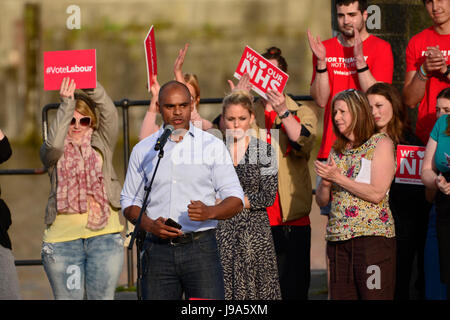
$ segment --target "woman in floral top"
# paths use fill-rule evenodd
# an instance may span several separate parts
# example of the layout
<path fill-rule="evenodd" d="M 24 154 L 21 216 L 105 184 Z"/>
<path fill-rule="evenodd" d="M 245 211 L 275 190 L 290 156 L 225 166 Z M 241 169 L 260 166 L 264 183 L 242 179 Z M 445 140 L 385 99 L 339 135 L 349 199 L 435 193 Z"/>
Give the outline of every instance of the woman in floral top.
<path fill-rule="evenodd" d="M 394 154 L 394 146 L 392 141 L 385 133 L 376 133 L 377 129 L 366 96 L 361 92 L 351 89 L 338 93 L 332 101 L 333 130 L 337 138 L 326 164 L 315 160 L 315 171 L 323 179 L 316 190 L 316 201 L 319 206 L 325 206 L 331 198 L 331 210 L 326 234 L 327 246 L 327 253 L 330 263 L 330 299 L 392 299 L 394 294 L 395 276 L 395 233 L 394 222 L 389 206 L 388 191 L 395 173 L 396 164 Z"/>

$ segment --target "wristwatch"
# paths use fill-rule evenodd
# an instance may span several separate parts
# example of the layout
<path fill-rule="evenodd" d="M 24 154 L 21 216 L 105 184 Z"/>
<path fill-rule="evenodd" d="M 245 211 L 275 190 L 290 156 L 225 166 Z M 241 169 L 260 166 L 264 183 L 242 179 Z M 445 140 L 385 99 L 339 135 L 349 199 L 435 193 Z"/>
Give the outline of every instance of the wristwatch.
<path fill-rule="evenodd" d="M 445 73 L 443 75 L 444 77 L 448 77 L 448 76 L 450 73 L 450 65 L 447 65 L 447 69 Z"/>
<path fill-rule="evenodd" d="M 288 110 L 283 113 L 284 114 L 279 115 L 279 118 L 282 119 L 287 118 L 289 116 L 290 112 L 289 110 Z"/>

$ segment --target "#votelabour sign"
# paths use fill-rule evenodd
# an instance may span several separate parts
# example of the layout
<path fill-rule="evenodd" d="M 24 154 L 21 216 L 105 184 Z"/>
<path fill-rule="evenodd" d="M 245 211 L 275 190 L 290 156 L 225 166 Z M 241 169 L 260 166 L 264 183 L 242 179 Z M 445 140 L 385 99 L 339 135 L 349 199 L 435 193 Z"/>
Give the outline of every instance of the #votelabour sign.
<path fill-rule="evenodd" d="M 96 69 L 96 49 L 89 49 L 85 50 L 50 51 L 44 53 L 44 90 L 59 90 L 64 77 L 69 77 L 75 80 L 77 90 L 78 89 L 84 89 L 95 88 L 97 80 Z"/>
<path fill-rule="evenodd" d="M 397 145 L 397 153 L 396 157 L 397 161 L 397 168 L 395 178 L 396 183 L 412 184 L 416 184 L 420 185 L 423 184 L 421 180 L 421 174 L 424 156 L 425 154 L 425 147 L 404 145 Z"/>
<path fill-rule="evenodd" d="M 239 79 L 246 73 L 248 73 L 250 77 L 250 81 L 252 85 L 252 89 L 264 98 L 267 99 L 266 92 L 271 89 L 282 93 L 290 76 L 275 66 L 247 45 L 246 47 L 235 72 L 233 76 Z"/>

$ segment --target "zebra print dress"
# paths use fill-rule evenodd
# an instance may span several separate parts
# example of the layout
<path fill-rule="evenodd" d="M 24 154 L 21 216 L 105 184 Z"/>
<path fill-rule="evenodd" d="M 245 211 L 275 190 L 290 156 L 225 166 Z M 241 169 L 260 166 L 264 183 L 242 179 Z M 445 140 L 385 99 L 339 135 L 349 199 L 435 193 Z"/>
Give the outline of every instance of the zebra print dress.
<path fill-rule="evenodd" d="M 278 183 L 276 156 L 272 147 L 264 142 L 252 137 L 244 156 L 235 168 L 245 195 L 249 198 L 251 209 L 246 209 L 229 219 L 219 221 L 216 233 L 224 275 L 225 293 L 225 300 L 266 300 L 281 299 L 276 256 L 266 207 L 271 206 L 275 200 Z"/>

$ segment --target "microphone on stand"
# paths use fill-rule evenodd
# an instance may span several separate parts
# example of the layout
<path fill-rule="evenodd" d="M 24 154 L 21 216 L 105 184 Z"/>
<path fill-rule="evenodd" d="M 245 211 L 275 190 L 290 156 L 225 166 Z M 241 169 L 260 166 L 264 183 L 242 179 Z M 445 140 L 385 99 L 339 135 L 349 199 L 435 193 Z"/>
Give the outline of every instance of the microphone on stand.
<path fill-rule="evenodd" d="M 175 128 L 171 125 L 166 125 L 164 128 L 164 130 L 160 137 L 158 139 L 154 148 L 154 150 L 158 151 L 159 150 L 163 148 L 167 141 L 167 140 L 172 133 L 174 129 Z"/>

